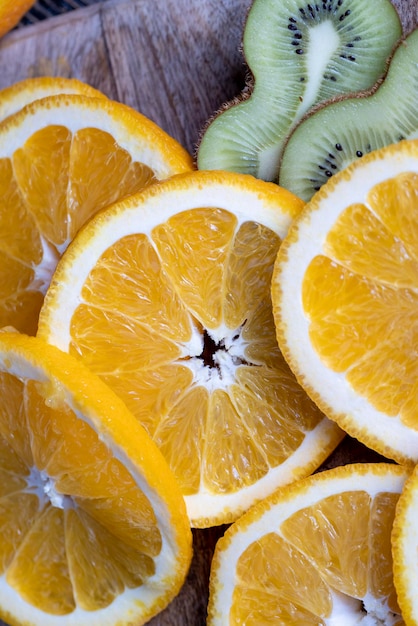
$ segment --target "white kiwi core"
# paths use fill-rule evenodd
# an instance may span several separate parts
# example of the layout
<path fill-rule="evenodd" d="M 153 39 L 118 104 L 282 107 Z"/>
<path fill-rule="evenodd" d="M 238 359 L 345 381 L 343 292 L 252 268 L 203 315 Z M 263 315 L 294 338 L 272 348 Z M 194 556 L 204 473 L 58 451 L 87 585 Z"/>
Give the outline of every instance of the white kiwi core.
<path fill-rule="evenodd" d="M 297 121 L 314 104 L 317 99 L 319 90 L 323 83 L 323 75 L 330 60 L 340 45 L 340 38 L 331 20 L 326 20 L 318 24 L 309 28 L 308 32 L 309 38 L 307 47 L 306 62 L 306 75 L 308 79 L 302 101 L 296 115 Z"/>

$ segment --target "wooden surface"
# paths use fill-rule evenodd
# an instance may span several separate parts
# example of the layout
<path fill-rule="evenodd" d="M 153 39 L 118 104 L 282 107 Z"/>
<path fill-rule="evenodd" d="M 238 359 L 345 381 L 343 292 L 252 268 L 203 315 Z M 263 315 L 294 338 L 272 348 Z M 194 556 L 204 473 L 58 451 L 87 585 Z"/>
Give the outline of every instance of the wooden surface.
<path fill-rule="evenodd" d="M 110 97 L 134 107 L 152 119 L 193 153 L 205 122 L 224 102 L 239 93 L 245 82 L 246 69 L 240 50 L 243 25 L 251 0 L 107 0 L 87 8 L 74 11 L 10 33 L 0 41 L 0 89 L 29 76 L 56 75 L 76 77 L 99 89 Z M 205 626 L 210 562 L 216 540 L 224 531 L 224 527 L 194 532 L 194 558 L 189 575 L 182 591 L 168 608 L 150 622 L 150 626 Z M 377 461 L 379 457 L 347 437 L 324 466 L 329 467 L 348 462 L 372 460 Z M 418 0 L 392 0 L 402 12 L 404 29 L 409 32 L 418 22 Z"/>

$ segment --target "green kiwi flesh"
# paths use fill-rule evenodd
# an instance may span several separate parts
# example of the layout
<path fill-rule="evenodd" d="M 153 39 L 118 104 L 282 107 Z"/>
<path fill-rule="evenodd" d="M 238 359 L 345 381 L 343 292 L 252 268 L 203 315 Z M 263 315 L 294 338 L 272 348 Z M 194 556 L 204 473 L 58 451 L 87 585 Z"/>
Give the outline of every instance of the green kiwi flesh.
<path fill-rule="evenodd" d="M 418 29 L 410 34 L 396 49 L 390 62 L 386 77 L 376 90 L 363 96 L 343 98 L 318 109 L 303 120 L 292 134 L 284 150 L 280 170 L 279 183 L 306 201 L 310 200 L 317 190 L 337 172 L 343 169 L 353 161 L 371 151 L 399 141 L 418 137 Z"/>
<path fill-rule="evenodd" d="M 251 174 L 261 179 L 273 181 L 277 179 L 279 162 L 284 143 L 291 130 L 312 106 L 335 96 L 371 88 L 384 73 L 387 60 L 403 32 L 398 14 L 389 0 L 322 0 L 305 4 L 303 0 L 254 0 L 247 17 L 243 37 L 243 51 L 252 79 L 238 101 L 228 103 L 208 124 L 202 135 L 197 152 L 198 169 L 223 169 Z"/>

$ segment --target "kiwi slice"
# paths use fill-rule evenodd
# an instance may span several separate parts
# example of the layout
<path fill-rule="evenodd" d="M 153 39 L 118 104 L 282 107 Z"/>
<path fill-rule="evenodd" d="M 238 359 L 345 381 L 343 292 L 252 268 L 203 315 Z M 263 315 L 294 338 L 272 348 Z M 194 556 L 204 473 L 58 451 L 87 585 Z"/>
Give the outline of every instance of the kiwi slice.
<path fill-rule="evenodd" d="M 200 169 L 224 169 L 251 174 L 264 180 L 275 181 L 278 175 L 278 166 L 285 139 L 297 123 L 313 105 L 341 94 L 368 89 L 384 74 L 387 60 L 403 32 L 397 11 L 389 0 L 320 0 L 306 3 L 302 0 L 254 0 L 247 16 L 243 37 L 243 51 L 251 76 L 245 89 L 238 99 L 226 104 L 209 122 L 203 132 L 197 152 L 197 164 Z"/>
<path fill-rule="evenodd" d="M 351 97 L 342 98 L 320 108 L 306 117 L 293 132 L 284 150 L 281 164 L 279 180 L 280 184 L 293 192 L 307 202 L 319 188 L 338 171 L 344 168 L 356 159 L 371 151 L 404 139 L 418 138 L 418 28 L 404 39 L 395 50 L 391 59 L 386 76 L 379 85 L 368 93 Z"/>

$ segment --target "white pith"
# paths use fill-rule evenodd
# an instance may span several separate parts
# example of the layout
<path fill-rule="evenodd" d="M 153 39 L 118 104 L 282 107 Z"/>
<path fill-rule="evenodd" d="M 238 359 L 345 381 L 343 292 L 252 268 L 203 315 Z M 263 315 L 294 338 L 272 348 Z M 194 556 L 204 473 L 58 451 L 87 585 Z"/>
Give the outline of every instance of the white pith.
<path fill-rule="evenodd" d="M 248 361 L 244 350 L 248 344 L 243 338 L 239 329 L 231 330 L 224 326 L 214 330 L 207 329 L 206 331 L 217 345 L 217 349 L 212 356 L 214 367 L 205 364 L 200 357 L 203 349 L 203 338 L 201 334 L 197 332 L 193 333 L 192 341 L 188 345 L 190 350 L 185 353 L 186 359 L 181 361 L 182 365 L 188 368 L 194 373 L 194 385 L 202 385 L 212 392 L 216 389 L 220 389 L 227 390 L 229 386 L 235 381 L 235 373 L 237 368 L 243 362 Z"/>
<path fill-rule="evenodd" d="M 66 128 L 73 134 L 87 128 L 97 128 L 112 135 L 119 146 L 125 149 L 131 156 L 133 161 L 144 162 L 153 170 L 158 179 L 164 179 L 175 173 L 173 164 L 169 162 L 171 152 L 167 150 L 168 160 L 163 151 L 163 138 L 159 136 L 159 129 L 151 130 L 152 124 L 146 121 L 147 126 L 141 135 L 139 128 L 139 120 L 132 119 L 129 111 L 124 109 L 115 113 L 111 111 L 113 106 L 117 106 L 117 102 L 113 104 L 105 98 L 92 98 L 88 107 L 83 101 L 78 101 L 78 95 L 70 94 L 64 98 L 58 96 L 42 99 L 20 111 L 12 121 L 6 121 L 0 133 L 0 158 L 12 158 L 15 151 L 22 147 L 33 134 L 52 125 L 60 125 Z M 138 133 L 132 133 L 132 123 L 137 123 Z M 180 167 L 180 171 L 184 171 L 184 167 Z M 54 102 L 59 103 L 55 107 Z"/>
<path fill-rule="evenodd" d="M 35 290 L 40 292 L 45 295 L 50 283 L 53 274 L 59 261 L 60 257 L 70 242 L 69 239 L 61 246 L 59 250 L 55 247 L 43 237 L 41 235 L 40 239 L 42 247 L 42 258 L 39 264 L 33 266 L 34 275 L 30 284 L 28 285 L 27 290 Z"/>
<path fill-rule="evenodd" d="M 35 495 L 38 497 L 40 510 L 48 502 L 56 508 L 65 509 L 70 507 L 72 502 L 70 497 L 57 491 L 55 485 L 55 481 L 44 470 L 40 471 L 37 467 L 32 467 L 30 474 L 27 479 L 27 487 L 24 491 Z"/>
<path fill-rule="evenodd" d="M 233 604 L 233 595 L 236 582 L 236 569 L 241 556 L 249 546 L 271 532 L 281 536 L 280 525 L 291 516 L 302 509 L 319 503 L 322 499 L 347 491 L 364 490 L 373 498 L 381 492 L 400 493 L 409 473 L 397 467 L 393 473 L 391 468 L 383 472 L 368 471 L 364 474 L 347 474 L 327 480 L 320 480 L 318 484 L 314 485 L 315 477 L 312 486 L 302 489 L 295 495 L 297 486 L 256 506 L 253 510 L 243 516 L 234 527 L 230 529 L 217 548 L 216 561 L 216 570 L 211 573 L 216 581 L 216 590 L 211 595 L 211 615 L 215 616 L 211 622 L 211 626 L 223 626 L 225 614 Z M 332 589 L 333 610 L 331 615 L 324 619 L 325 626 L 353 626 L 358 623 L 367 626 L 391 626 L 394 622 L 392 613 L 386 609 L 380 600 L 373 598 L 369 592 L 362 598 L 352 598 Z M 362 609 L 363 604 L 370 612 L 367 617 Z M 261 514 L 256 515 L 257 509 Z"/>
<path fill-rule="evenodd" d="M 277 284 L 280 294 L 280 317 L 287 350 L 292 356 L 293 364 L 309 387 L 320 396 L 324 404 L 332 408 L 334 414 L 349 415 L 354 424 L 373 437 L 377 432 L 380 440 L 387 442 L 388 446 L 399 454 L 417 460 L 418 458 L 418 432 L 404 425 L 399 416 L 389 416 L 375 409 L 365 397 L 361 397 L 351 386 L 346 379 L 346 373 L 337 373 L 326 367 L 312 346 L 309 336 L 309 322 L 303 309 L 300 295 L 306 270 L 312 260 L 319 254 L 325 254 L 322 245 L 327 233 L 346 206 L 356 203 L 368 204 L 366 197 L 371 186 L 403 172 L 418 172 L 418 159 L 414 155 L 400 152 L 381 159 L 369 160 L 366 165 L 352 170 L 352 175 L 338 177 L 338 185 L 326 196 L 321 198 L 321 211 L 314 210 L 297 224 L 297 240 L 303 239 L 303 247 L 294 242 L 287 249 L 287 261 L 281 264 L 277 276 Z"/>
<path fill-rule="evenodd" d="M 4 99 L 0 104 L 0 119 L 2 120 L 20 110 L 29 103 L 42 98 L 54 95 L 69 94 L 84 94 L 93 97 L 102 97 L 102 94 L 96 91 L 88 85 L 83 83 L 77 84 L 71 79 L 62 79 L 58 78 L 55 83 L 48 82 L 47 84 L 28 84 L 24 89 L 15 90 L 11 86 L 12 96 L 9 100 L 7 97 L 7 87 L 4 93 Z M 20 83 L 15 86 L 19 87 Z"/>

